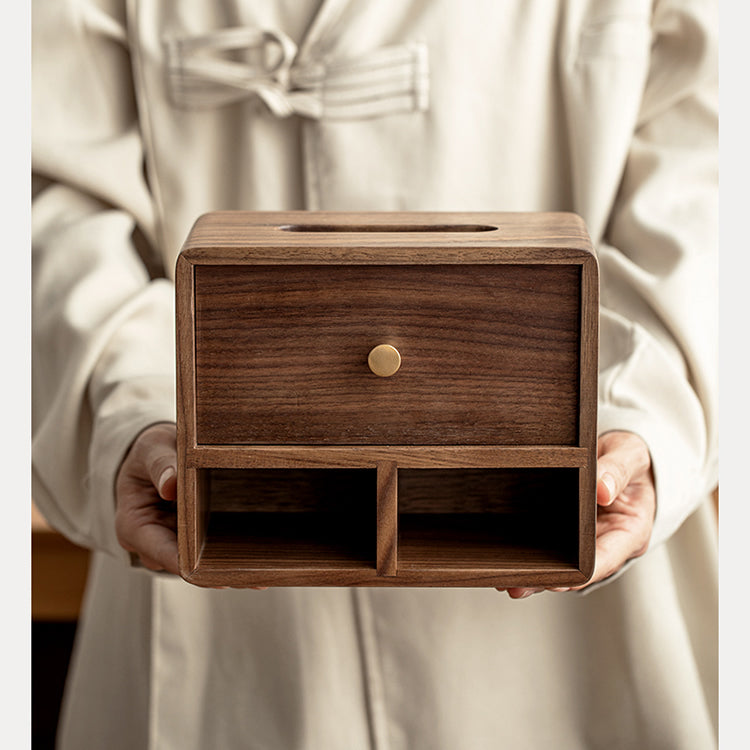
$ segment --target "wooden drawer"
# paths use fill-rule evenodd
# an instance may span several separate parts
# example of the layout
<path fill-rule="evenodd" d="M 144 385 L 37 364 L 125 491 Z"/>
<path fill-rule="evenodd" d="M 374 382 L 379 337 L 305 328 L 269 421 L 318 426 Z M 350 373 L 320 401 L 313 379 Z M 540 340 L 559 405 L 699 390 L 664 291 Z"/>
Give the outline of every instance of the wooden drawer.
<path fill-rule="evenodd" d="M 196 418 L 198 443 L 325 444 L 575 444 L 577 437 L 579 332 L 581 267 L 566 265 L 453 265 L 199 266 L 195 268 Z M 368 367 L 368 353 L 379 344 L 393 345 L 402 357 L 401 368 L 391 377 L 377 377 Z"/>
<path fill-rule="evenodd" d="M 373 214 L 217 212 L 200 218 L 186 242 L 177 265 L 178 351 L 178 535 L 182 576 L 198 585 L 564 585 L 584 582 L 593 569 L 596 441 L 597 267 L 583 223 L 572 214 Z M 398 352 L 399 369 L 385 377 L 372 372 L 367 355 L 382 344 Z"/>

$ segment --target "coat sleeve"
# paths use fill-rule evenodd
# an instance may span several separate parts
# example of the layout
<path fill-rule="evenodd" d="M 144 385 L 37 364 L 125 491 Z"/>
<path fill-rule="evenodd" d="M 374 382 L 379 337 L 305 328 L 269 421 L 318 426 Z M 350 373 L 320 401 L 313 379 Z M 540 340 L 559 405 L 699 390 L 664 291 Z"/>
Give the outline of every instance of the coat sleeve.
<path fill-rule="evenodd" d="M 148 251 L 137 248 L 155 245 L 152 201 L 143 175 L 143 160 L 127 45 L 125 13 L 109 1 L 107 11 L 92 2 L 48 0 L 32 4 L 32 154 L 34 198 L 32 205 L 32 488 L 34 500 L 50 523 L 76 543 L 129 559 L 117 542 L 114 527 L 114 481 L 118 467 L 135 436 L 150 423 L 174 419 L 173 283 L 149 272 Z"/>
<path fill-rule="evenodd" d="M 717 16 L 714 2 L 672 0 L 655 3 L 650 67 L 638 121 L 604 241 L 599 250 L 602 310 L 600 335 L 599 430 L 627 429 L 643 437 L 651 452 L 657 492 L 657 510 L 651 548 L 668 539 L 718 482 L 717 398 L 718 230 Z"/>

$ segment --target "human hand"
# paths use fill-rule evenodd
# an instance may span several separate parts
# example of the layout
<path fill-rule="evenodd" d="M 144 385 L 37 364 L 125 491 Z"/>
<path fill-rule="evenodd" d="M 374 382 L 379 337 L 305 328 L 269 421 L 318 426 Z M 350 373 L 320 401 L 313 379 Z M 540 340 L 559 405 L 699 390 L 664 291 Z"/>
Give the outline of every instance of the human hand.
<path fill-rule="evenodd" d="M 143 430 L 132 444 L 118 472 L 116 483 L 116 505 L 115 522 L 118 541 L 124 549 L 137 555 L 145 567 L 153 571 L 165 570 L 170 573 L 179 574 L 176 528 L 176 508 L 177 486 L 176 425 L 172 423 L 157 423 Z M 249 587 L 258 590 L 266 590 L 267 587 Z"/>
<path fill-rule="evenodd" d="M 596 560 L 593 576 L 587 583 L 576 587 L 550 589 L 554 591 L 580 590 L 613 574 L 628 560 L 642 555 L 647 549 L 652 532 L 656 508 L 656 495 L 649 451 L 644 441 L 633 433 L 622 431 L 612 431 L 600 436 L 598 443 L 597 482 Z M 545 589 L 537 588 L 507 588 L 498 591 L 506 590 L 512 599 L 525 598 Z"/>
<path fill-rule="evenodd" d="M 165 570 L 178 575 L 175 499 L 177 495 L 176 468 L 176 426 L 171 423 L 159 423 L 150 426 L 140 433 L 131 446 L 118 472 L 115 488 L 116 505 L 115 522 L 118 541 L 124 549 L 137 555 L 145 567 L 153 571 Z"/>

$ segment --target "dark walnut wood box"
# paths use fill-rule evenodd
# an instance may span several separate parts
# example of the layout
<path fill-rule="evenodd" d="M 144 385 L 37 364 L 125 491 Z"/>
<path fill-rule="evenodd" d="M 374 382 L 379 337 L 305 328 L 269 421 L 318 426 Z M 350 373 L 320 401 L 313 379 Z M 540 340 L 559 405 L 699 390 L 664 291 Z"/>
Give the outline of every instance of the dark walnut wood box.
<path fill-rule="evenodd" d="M 232 211 L 206 214 L 196 222 L 177 261 L 178 403 L 178 538 L 181 575 L 201 586 L 557 586 L 582 584 L 590 577 L 594 565 L 598 298 L 598 266 L 582 219 L 571 213 L 361 213 Z"/>

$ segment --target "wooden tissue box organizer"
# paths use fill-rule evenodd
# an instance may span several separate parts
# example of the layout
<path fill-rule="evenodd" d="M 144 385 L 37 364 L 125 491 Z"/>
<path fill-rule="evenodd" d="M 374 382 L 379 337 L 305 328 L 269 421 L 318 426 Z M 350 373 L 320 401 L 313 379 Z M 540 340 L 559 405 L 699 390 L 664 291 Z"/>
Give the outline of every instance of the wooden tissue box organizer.
<path fill-rule="evenodd" d="M 343 213 L 231 211 L 206 214 L 195 223 L 177 262 L 178 400 L 178 540 L 182 576 L 201 586 L 568 586 L 588 581 L 594 566 L 598 302 L 598 267 L 583 221 L 570 213 Z"/>

